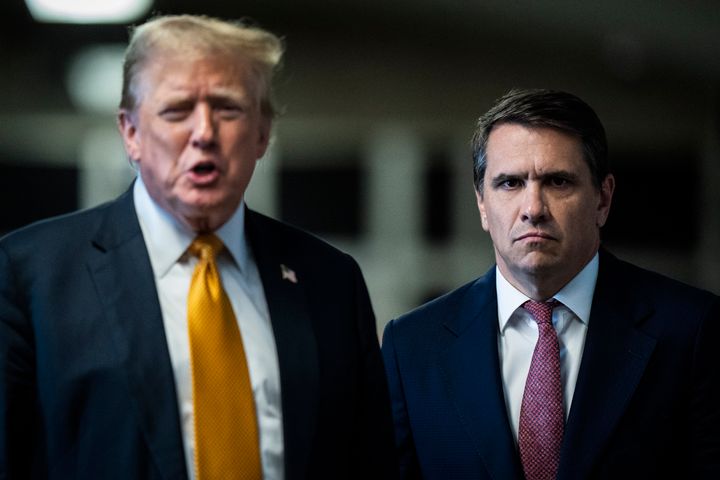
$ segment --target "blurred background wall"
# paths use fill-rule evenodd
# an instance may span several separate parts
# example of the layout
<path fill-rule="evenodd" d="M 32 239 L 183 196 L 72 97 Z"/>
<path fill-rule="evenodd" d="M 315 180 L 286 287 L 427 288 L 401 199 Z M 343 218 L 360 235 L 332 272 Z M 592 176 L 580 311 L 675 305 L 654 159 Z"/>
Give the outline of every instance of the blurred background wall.
<path fill-rule="evenodd" d="M 605 0 L 601 2 L 552 1 L 368 0 L 359 1 L 289 0 L 156 0 L 134 24 L 156 13 L 198 13 L 233 18 L 248 16 L 286 39 L 288 52 L 276 85 L 277 97 L 285 112 L 276 122 L 272 147 L 260 164 L 248 194 L 249 206 L 307 228 L 355 256 L 365 274 L 381 328 L 391 318 L 483 273 L 494 263 L 491 242 L 481 230 L 473 193 L 469 142 L 475 119 L 511 87 L 543 87 L 569 90 L 592 104 L 606 125 L 617 182 L 616 198 L 604 236 L 605 244 L 619 256 L 720 294 L 720 17 L 715 0 Z M 0 5 L 4 27 L 0 31 L 0 234 L 44 217 L 98 204 L 125 190 L 133 177 L 115 127 L 114 114 L 120 91 L 120 59 L 127 36 L 127 25 L 42 23 L 34 20 L 22 0 L 4 0 Z"/>

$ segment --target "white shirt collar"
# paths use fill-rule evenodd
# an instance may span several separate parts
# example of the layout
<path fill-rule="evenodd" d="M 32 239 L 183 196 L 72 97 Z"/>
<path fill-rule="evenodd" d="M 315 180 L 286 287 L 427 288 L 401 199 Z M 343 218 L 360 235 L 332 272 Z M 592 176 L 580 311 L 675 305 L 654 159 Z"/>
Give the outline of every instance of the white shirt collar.
<path fill-rule="evenodd" d="M 194 239 L 196 234 L 179 223 L 167 212 L 158 205 L 150 196 L 139 174 L 133 188 L 134 205 L 149 254 L 154 273 L 157 278 L 164 277 L 185 252 Z M 221 239 L 232 256 L 241 271 L 246 271 L 249 252 L 244 229 L 244 199 L 240 204 L 229 220 L 214 233 Z"/>
<path fill-rule="evenodd" d="M 599 261 L 599 256 L 597 252 L 584 268 L 567 284 L 557 293 L 553 297 L 574 313 L 579 320 L 587 325 L 589 321 L 593 295 L 598 273 Z M 498 318 L 500 330 L 502 333 L 514 312 L 529 298 L 510 284 L 496 266 L 496 285 L 498 305 Z"/>

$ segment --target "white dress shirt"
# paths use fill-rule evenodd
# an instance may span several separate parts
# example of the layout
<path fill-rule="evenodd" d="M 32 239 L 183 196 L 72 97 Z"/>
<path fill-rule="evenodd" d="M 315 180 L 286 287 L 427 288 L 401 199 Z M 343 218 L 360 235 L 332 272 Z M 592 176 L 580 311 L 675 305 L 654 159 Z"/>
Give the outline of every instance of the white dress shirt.
<path fill-rule="evenodd" d="M 496 280 L 499 330 L 498 343 L 500 364 L 507 410 L 514 436 L 517 442 L 520 412 L 525 384 L 538 335 L 537 324 L 528 311 L 521 307 L 523 303 L 530 299 L 510 284 L 496 266 Z M 585 342 L 593 295 L 598 273 L 598 253 L 565 287 L 552 297 L 563 304 L 553 310 L 552 321 L 558 336 L 560 352 L 561 379 L 563 387 L 563 399 L 566 418 L 569 413 Z"/>
<path fill-rule="evenodd" d="M 215 233 L 227 247 L 218 257 L 217 262 L 224 287 L 230 299 L 240 329 L 247 360 L 258 420 L 262 469 L 265 480 L 280 480 L 284 479 L 283 436 L 279 370 L 276 347 L 265 296 L 258 270 L 249 248 L 244 229 L 244 205 L 242 201 L 234 215 Z M 190 480 L 194 479 L 194 444 L 192 387 L 187 315 L 187 300 L 192 274 L 198 258 L 185 252 L 195 237 L 194 232 L 185 229 L 151 199 L 142 180 L 139 176 L 134 186 L 134 203 L 150 258 L 155 279 L 176 386 L 187 469 Z"/>

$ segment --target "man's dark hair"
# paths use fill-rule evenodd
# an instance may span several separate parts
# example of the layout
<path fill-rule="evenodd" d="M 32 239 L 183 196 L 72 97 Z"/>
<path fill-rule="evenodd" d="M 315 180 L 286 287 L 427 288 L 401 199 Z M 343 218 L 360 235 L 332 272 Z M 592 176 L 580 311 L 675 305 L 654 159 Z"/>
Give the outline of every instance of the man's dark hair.
<path fill-rule="evenodd" d="M 603 181 L 610 172 L 606 135 L 602 123 L 592 108 L 579 98 L 566 92 L 541 89 L 518 89 L 512 90 L 496 101 L 495 105 L 478 120 L 472 142 L 474 181 L 476 190 L 482 194 L 484 176 L 487 165 L 486 149 L 489 136 L 494 127 L 501 124 L 513 123 L 533 128 L 538 127 L 553 128 L 576 137 L 581 141 L 585 160 L 590 168 L 593 183 L 599 190 Z"/>

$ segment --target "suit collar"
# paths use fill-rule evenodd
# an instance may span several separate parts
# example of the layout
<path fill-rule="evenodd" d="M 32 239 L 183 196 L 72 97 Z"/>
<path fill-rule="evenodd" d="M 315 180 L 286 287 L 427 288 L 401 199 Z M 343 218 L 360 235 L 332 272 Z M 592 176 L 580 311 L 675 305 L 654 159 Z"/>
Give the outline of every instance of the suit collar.
<path fill-rule="evenodd" d="M 186 478 L 186 470 L 174 379 L 152 270 L 142 234 L 134 209 L 131 190 L 105 206 L 104 222 L 92 242 L 99 253 L 88 264 L 107 318 L 107 324 L 115 339 L 116 350 L 107 354 L 115 354 L 127 373 L 127 384 L 140 427 L 156 465 L 163 478 Z"/>
<path fill-rule="evenodd" d="M 249 244 L 259 270 L 268 306 L 278 354 L 282 401 L 285 465 L 285 479 L 305 478 L 318 414 L 319 368 L 315 333 L 307 308 L 305 287 L 302 270 L 297 270 L 300 259 L 296 255 L 296 248 L 280 230 L 284 226 L 247 208 L 245 224 Z"/>
<path fill-rule="evenodd" d="M 132 188 L 130 188 L 117 199 L 98 208 L 103 209 L 103 219 L 100 227 L 93 237 L 92 244 L 101 251 L 106 252 L 124 245 L 142 235 L 141 229 L 134 210 Z"/>
<path fill-rule="evenodd" d="M 523 477 L 507 415 L 499 363 L 497 338 L 498 332 L 496 291 L 495 286 L 495 270 L 492 269 L 468 288 L 455 311 L 451 312 L 445 326 L 451 336 L 440 363 L 444 372 L 448 394 L 464 427 L 484 465 L 493 478 L 511 479 Z"/>
<path fill-rule="evenodd" d="M 584 351 L 564 438 L 558 479 L 588 477 L 594 463 L 627 406 L 640 380 L 655 346 L 656 339 L 641 330 L 642 323 L 652 312 L 652 307 L 641 299 L 632 297 L 637 293 L 629 290 L 620 282 L 626 281 L 621 262 L 606 251 L 601 250 L 599 272 Z"/>
<path fill-rule="evenodd" d="M 444 327 L 456 337 L 462 335 L 467 329 L 472 327 L 479 319 L 487 315 L 489 309 L 495 306 L 495 315 L 497 308 L 497 299 L 495 287 L 496 272 L 494 266 L 484 275 L 473 282 L 465 292 L 455 308 L 447 314 L 447 318 L 444 323 Z"/>

